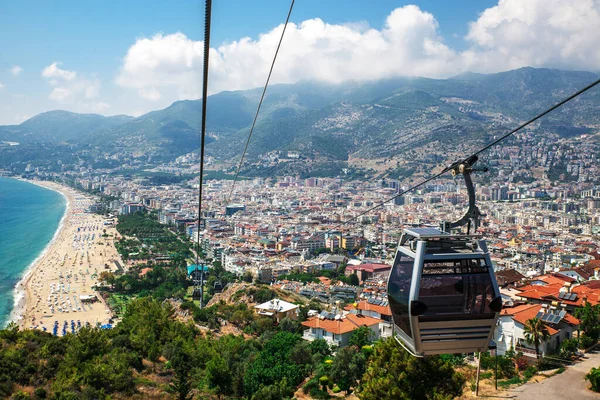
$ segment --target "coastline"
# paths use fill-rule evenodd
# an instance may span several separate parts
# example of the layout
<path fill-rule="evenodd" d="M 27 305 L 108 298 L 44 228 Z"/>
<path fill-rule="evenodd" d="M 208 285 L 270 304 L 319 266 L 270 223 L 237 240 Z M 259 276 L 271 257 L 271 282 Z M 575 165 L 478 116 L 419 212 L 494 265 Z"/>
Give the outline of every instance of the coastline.
<path fill-rule="evenodd" d="M 23 275 L 13 290 L 13 307 L 5 323 L 14 322 L 18 324 L 23 319 L 26 308 L 26 285 L 31 275 L 41 260 L 46 256 L 48 251 L 58 238 L 64 227 L 65 220 L 69 212 L 71 203 L 68 196 L 57 187 L 48 186 L 40 183 L 44 183 L 46 181 L 36 181 L 20 178 L 14 178 L 14 179 L 48 189 L 60 194 L 66 201 L 65 209 L 54 234 L 52 238 L 39 254 L 23 271 Z"/>
<path fill-rule="evenodd" d="M 114 271 L 113 261 L 120 259 L 112 241 L 117 231 L 114 227 L 105 225 L 105 218 L 87 212 L 88 207 L 94 202 L 93 198 L 69 187 L 53 182 L 23 180 L 29 183 L 60 193 L 66 200 L 65 212 L 52 239 L 33 262 L 27 268 L 14 290 L 14 305 L 9 320 L 18 324 L 21 329 L 39 329 L 58 334 L 74 331 L 85 325 L 105 324 L 110 322 L 112 315 L 103 300 L 93 288 L 101 271 Z M 58 330 L 58 323 L 63 321 L 62 330 Z M 72 322 L 69 330 L 66 317 Z"/>
<path fill-rule="evenodd" d="M 23 272 L 23 275 L 13 290 L 13 297 L 14 301 L 13 308 L 7 320 L 7 323 L 13 322 L 18 323 L 23 317 L 25 310 L 25 289 L 27 280 L 41 259 L 45 256 L 52 245 L 57 239 L 64 226 L 65 219 L 69 211 L 70 205 L 69 199 L 62 191 L 39 184 L 35 181 L 19 178 L 15 178 L 15 179 L 48 189 L 58 193 L 65 199 L 66 204 L 65 209 L 54 234 L 52 238 L 35 259 L 27 266 Z"/>

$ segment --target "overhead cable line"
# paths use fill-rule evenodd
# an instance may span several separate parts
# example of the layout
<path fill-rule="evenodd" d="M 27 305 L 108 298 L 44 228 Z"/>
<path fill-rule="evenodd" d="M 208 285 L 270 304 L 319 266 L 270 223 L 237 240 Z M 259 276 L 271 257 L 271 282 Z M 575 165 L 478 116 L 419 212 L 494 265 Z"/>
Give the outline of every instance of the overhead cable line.
<path fill-rule="evenodd" d="M 524 123 L 472 154 L 472 155 L 461 160 L 453 163 L 446 167 L 440 172 L 409 188 L 385 200 L 349 219 L 320 234 L 320 235 L 324 235 L 332 231 L 336 230 L 349 223 L 352 222 L 391 201 L 424 185 L 431 181 L 436 179 L 448 172 L 452 170 L 458 165 L 465 162 L 471 158 L 478 155 L 501 142 L 527 126 L 582 94 L 600 83 L 600 78 L 587 86 L 576 92 Z"/>
<path fill-rule="evenodd" d="M 207 98 L 208 76 L 211 26 L 212 0 L 206 0 L 205 5 L 204 49 L 203 70 L 202 106 L 201 113 L 201 128 L 200 151 L 199 189 L 198 196 L 198 219 L 197 236 L 195 257 L 196 265 L 196 273 L 199 263 L 200 241 L 200 228 L 202 216 L 202 200 L 203 178 L 204 165 L 205 143 L 206 132 Z M 201 287 L 203 287 L 203 276 L 204 266 L 201 272 Z M 200 308 L 202 306 L 203 288 L 201 288 Z"/>
<path fill-rule="evenodd" d="M 258 105 L 247 139 L 244 150 L 237 168 L 235 176 L 230 192 L 228 196 L 226 205 L 228 205 L 231 200 L 239 175 L 254 129 L 262 104 L 274 67 L 277 56 L 281 46 L 292 11 L 294 6 L 295 0 L 292 0 L 290 6 L 281 36 L 278 43 L 270 68 Z"/>

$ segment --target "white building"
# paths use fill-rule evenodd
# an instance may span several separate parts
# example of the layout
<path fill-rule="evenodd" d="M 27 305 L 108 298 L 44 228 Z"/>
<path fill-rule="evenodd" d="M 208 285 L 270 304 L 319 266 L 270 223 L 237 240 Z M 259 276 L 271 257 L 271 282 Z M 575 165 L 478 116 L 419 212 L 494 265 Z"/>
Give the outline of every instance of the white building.
<path fill-rule="evenodd" d="M 270 317 L 279 322 L 286 317 L 292 319 L 297 319 L 299 306 L 279 299 L 274 299 L 254 307 L 258 315 Z"/>
<path fill-rule="evenodd" d="M 349 313 L 341 314 L 333 314 L 323 311 L 322 313 L 303 322 L 302 325 L 307 328 L 304 332 L 303 339 L 311 341 L 318 339 L 324 339 L 331 345 L 342 347 L 348 345 L 351 336 L 353 331 L 361 326 L 368 326 L 373 332 L 372 340 L 376 340 L 380 338 L 379 326 L 382 320 L 368 316 Z"/>
<path fill-rule="evenodd" d="M 498 355 L 503 355 L 508 349 L 513 348 L 517 351 L 522 351 L 525 356 L 535 357 L 535 346 L 525 340 L 525 323 L 536 316 L 546 323 L 550 337 L 548 340 L 540 344 L 539 349 L 541 355 L 549 354 L 558 351 L 562 342 L 566 339 L 572 338 L 573 332 L 576 331 L 579 324 L 579 320 L 568 313 L 564 310 L 537 304 L 527 304 L 514 307 L 504 308 L 502 311 L 494 333 L 493 339 L 497 346 Z"/>

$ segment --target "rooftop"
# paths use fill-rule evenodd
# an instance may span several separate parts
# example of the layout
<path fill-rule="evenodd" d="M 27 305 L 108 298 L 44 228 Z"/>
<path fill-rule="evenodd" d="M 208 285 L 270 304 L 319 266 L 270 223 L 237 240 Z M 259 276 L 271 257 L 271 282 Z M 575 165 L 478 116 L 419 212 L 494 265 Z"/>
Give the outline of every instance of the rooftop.
<path fill-rule="evenodd" d="M 347 314 L 338 319 L 322 319 L 318 316 L 310 318 L 302 323 L 303 326 L 310 328 L 319 328 L 331 333 L 340 334 L 351 332 L 361 326 L 368 326 L 368 327 L 379 324 L 383 320 L 376 318 L 354 314 Z"/>

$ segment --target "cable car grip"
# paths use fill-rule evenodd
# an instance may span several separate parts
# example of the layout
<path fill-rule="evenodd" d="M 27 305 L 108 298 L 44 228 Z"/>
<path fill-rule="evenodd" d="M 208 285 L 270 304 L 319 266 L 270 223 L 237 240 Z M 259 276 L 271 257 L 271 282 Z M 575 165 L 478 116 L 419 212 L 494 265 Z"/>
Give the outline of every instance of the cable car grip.
<path fill-rule="evenodd" d="M 458 228 L 464 225 L 467 225 L 467 234 L 469 234 L 472 226 L 475 232 L 479 226 L 479 221 L 480 217 L 484 216 L 480 211 L 476 204 L 476 198 L 474 186 L 471 177 L 471 173 L 475 171 L 487 172 L 487 168 L 476 169 L 472 167 L 478 160 L 478 156 L 474 155 L 465 160 L 456 162 L 446 167 L 445 171 L 451 171 L 452 175 L 455 176 L 460 174 L 463 176 L 467 190 L 469 202 L 468 208 L 464 216 L 455 222 L 442 221 L 440 224 L 441 231 L 450 233 L 452 229 Z"/>

